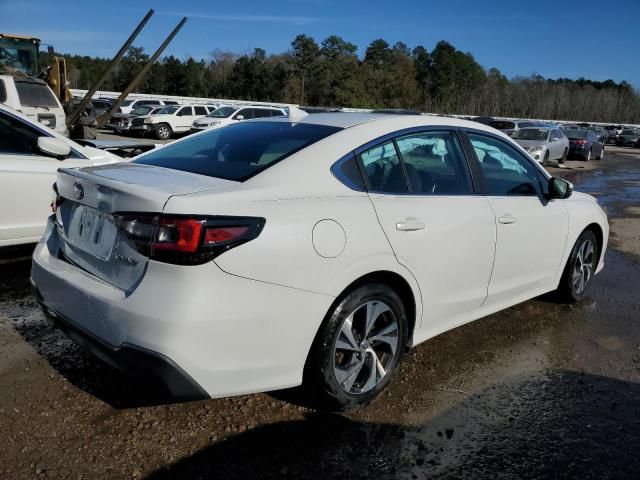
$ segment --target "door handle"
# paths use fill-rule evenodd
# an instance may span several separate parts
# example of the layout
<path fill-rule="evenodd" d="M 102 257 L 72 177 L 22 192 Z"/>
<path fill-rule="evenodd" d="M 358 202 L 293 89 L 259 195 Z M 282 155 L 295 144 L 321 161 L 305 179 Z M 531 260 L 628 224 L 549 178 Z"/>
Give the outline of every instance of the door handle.
<path fill-rule="evenodd" d="M 518 221 L 516 217 L 515 217 L 510 214 L 507 214 L 500 217 L 499 218 L 499 223 L 504 224 L 512 224 L 517 222 Z"/>
<path fill-rule="evenodd" d="M 408 222 L 404 221 L 403 221 L 396 223 L 396 229 L 399 231 L 414 231 L 421 230 L 425 229 L 426 225 L 424 223 L 415 221 Z"/>

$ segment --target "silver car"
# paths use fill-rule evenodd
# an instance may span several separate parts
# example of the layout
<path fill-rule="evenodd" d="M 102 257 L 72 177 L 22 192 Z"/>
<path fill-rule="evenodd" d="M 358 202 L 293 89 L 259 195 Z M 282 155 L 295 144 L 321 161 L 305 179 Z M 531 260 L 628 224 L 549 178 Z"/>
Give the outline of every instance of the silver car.
<path fill-rule="evenodd" d="M 562 164 L 566 160 L 569 150 L 569 140 L 560 129 L 544 127 L 531 127 L 519 129 L 513 133 L 512 138 L 527 151 L 532 158 L 538 162 L 544 165 L 554 161 Z"/>

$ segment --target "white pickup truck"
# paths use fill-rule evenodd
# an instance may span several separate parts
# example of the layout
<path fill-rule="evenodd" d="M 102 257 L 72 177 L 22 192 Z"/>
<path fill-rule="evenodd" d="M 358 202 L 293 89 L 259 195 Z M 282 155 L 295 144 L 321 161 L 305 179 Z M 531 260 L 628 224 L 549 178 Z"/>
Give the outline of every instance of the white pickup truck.
<path fill-rule="evenodd" d="M 192 124 L 196 118 L 203 117 L 215 110 L 215 106 L 211 105 L 195 104 L 194 105 L 172 106 L 166 107 L 152 116 L 146 116 L 134 118 L 131 123 L 129 131 L 133 133 L 138 132 L 143 134 L 152 133 L 158 140 L 165 140 L 169 139 L 176 133 L 182 133 L 189 132 Z"/>

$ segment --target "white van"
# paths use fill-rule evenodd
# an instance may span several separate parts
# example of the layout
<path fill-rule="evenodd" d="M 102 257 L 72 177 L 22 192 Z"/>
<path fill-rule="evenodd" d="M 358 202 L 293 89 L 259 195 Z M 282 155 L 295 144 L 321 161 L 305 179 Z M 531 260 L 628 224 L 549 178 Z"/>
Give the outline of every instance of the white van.
<path fill-rule="evenodd" d="M 32 119 L 65 136 L 69 135 L 66 125 L 66 117 L 63 107 L 53 92 L 44 81 L 24 76 L 0 75 L 0 103 Z"/>

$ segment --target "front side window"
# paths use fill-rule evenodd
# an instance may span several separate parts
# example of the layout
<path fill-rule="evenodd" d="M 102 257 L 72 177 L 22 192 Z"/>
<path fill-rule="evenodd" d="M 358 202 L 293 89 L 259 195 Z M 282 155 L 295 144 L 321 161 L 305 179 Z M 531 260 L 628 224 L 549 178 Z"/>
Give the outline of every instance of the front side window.
<path fill-rule="evenodd" d="M 4 81 L 0 79 L 0 103 L 2 103 L 6 102 L 7 98 L 5 85 Z"/>
<path fill-rule="evenodd" d="M 491 137 L 472 133 L 468 135 L 480 164 L 485 180 L 488 195 L 501 196 L 531 196 L 540 194 L 540 186 L 537 168 L 513 147 L 502 141 Z"/>
<path fill-rule="evenodd" d="M 28 155 L 37 153 L 37 138 L 43 135 L 19 120 L 0 112 L 0 154 L 15 154 Z"/>
<path fill-rule="evenodd" d="M 285 116 L 284 112 L 280 110 L 270 110 L 270 116 L 272 117 L 276 117 Z"/>
<path fill-rule="evenodd" d="M 202 134 L 166 146 L 143 156 L 132 163 L 151 165 L 236 181 L 244 181 L 300 150 L 342 129 L 335 127 L 298 123 L 272 122 L 242 122 L 219 129 L 214 129 Z"/>
<path fill-rule="evenodd" d="M 242 119 L 245 120 L 254 118 L 253 109 L 245 108 L 243 109 L 239 110 L 237 114 L 235 115 L 235 119 L 240 120 L 239 116 L 240 118 L 242 115 Z"/>
<path fill-rule="evenodd" d="M 463 156 L 462 149 L 456 136 L 453 132 L 423 132 L 398 138 L 396 141 L 411 188 L 411 193 L 437 195 L 455 195 L 471 193 L 472 189 L 467 167 Z"/>
<path fill-rule="evenodd" d="M 403 167 L 398 156 L 393 142 L 391 141 L 374 147 L 360 154 L 360 160 L 362 164 L 369 183 L 369 190 L 373 192 L 386 193 L 408 193 L 409 190 Z"/>

